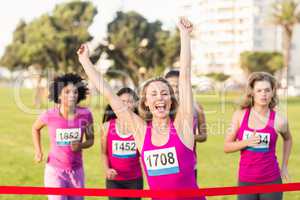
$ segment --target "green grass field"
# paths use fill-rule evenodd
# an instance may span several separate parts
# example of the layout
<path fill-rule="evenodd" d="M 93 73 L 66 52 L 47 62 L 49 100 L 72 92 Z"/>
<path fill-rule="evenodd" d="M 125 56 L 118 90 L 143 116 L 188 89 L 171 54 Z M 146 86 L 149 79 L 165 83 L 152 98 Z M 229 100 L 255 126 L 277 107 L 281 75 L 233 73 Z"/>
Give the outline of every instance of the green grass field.
<path fill-rule="evenodd" d="M 0 93 L 2 97 L 0 101 L 1 118 L 0 123 L 0 133 L 1 137 L 0 144 L 0 185 L 14 186 L 43 186 L 43 172 L 45 163 L 39 164 L 34 164 L 33 159 L 33 148 L 31 134 L 31 125 L 37 116 L 38 112 L 33 113 L 34 110 L 32 105 L 33 99 L 33 95 L 32 91 L 23 89 L 20 93 L 10 89 L 0 88 Z M 227 154 L 223 153 L 223 143 L 225 130 L 230 122 L 232 113 L 236 107 L 236 103 L 240 98 L 241 94 L 220 95 L 217 94 L 198 95 L 198 99 L 205 108 L 208 128 L 208 141 L 202 144 L 197 144 L 198 160 L 198 181 L 201 187 L 212 187 L 235 186 L 236 184 L 239 153 Z M 100 144 L 99 125 L 102 112 L 100 98 L 83 102 L 87 105 L 93 105 L 92 110 L 94 115 L 95 127 L 95 143 L 92 148 L 84 151 L 84 162 L 86 177 L 86 187 L 91 188 L 104 188 L 104 174 L 102 168 L 100 157 Z M 294 142 L 289 165 L 289 171 L 293 182 L 300 182 L 300 134 L 300 123 L 297 122 L 300 111 L 300 98 L 289 98 L 287 102 L 287 111 Z M 25 196 L 1 195 L 0 200 L 46 200 L 46 196 Z M 284 194 L 284 199 L 289 200 L 300 200 L 300 192 L 290 192 Z M 44 130 L 42 135 L 44 155 L 47 155 L 48 147 L 48 139 L 47 130 Z M 237 198 L 234 196 L 225 196 L 221 197 L 209 197 L 208 200 L 232 200 Z M 281 162 L 282 143 L 282 139 L 279 138 L 277 153 L 279 161 Z M 86 200 L 103 199 L 107 198 L 87 197 Z M 48 105 L 44 105 L 44 109 L 52 105 Z M 284 108 L 285 102 L 283 100 L 282 107 Z"/>

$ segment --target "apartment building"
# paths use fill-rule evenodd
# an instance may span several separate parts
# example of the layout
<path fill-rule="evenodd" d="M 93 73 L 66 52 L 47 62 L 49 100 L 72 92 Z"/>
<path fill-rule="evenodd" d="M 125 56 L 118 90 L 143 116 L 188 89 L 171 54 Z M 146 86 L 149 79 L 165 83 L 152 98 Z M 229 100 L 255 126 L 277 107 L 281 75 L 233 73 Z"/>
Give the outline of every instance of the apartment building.
<path fill-rule="evenodd" d="M 180 5 L 183 13 L 191 19 L 195 25 L 196 30 L 192 41 L 193 55 L 193 68 L 195 72 L 204 74 L 212 72 L 221 72 L 232 76 L 239 80 L 243 75 L 243 71 L 241 70 L 239 62 L 241 53 L 245 51 L 281 51 L 282 45 L 282 31 L 277 27 L 268 22 L 271 10 L 271 5 L 276 0 L 181 0 Z"/>

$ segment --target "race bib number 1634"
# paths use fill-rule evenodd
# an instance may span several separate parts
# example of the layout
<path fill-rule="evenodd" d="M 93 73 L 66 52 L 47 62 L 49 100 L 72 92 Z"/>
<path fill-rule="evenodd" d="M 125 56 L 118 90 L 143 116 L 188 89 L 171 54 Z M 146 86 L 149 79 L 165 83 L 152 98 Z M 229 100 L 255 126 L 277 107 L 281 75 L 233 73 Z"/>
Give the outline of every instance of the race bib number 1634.
<path fill-rule="evenodd" d="M 260 140 L 258 145 L 253 147 L 247 147 L 246 149 L 251 151 L 260 152 L 265 152 L 269 151 L 270 139 L 270 133 L 256 132 L 256 135 L 260 137 Z M 247 140 L 251 137 L 252 137 L 254 133 L 251 131 L 245 130 L 243 134 L 243 140 Z"/>

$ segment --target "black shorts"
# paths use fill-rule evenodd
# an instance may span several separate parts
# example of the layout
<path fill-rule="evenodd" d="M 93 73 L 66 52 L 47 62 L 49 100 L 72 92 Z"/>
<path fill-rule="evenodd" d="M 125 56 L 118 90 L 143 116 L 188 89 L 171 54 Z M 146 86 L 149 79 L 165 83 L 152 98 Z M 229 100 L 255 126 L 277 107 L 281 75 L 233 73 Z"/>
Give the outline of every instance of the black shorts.
<path fill-rule="evenodd" d="M 143 178 L 138 178 L 140 179 L 128 180 L 121 181 L 119 180 L 107 180 L 106 178 L 106 188 L 109 189 L 143 189 Z M 109 200 L 141 200 L 141 198 L 136 198 L 118 197 L 109 197 Z"/>
<path fill-rule="evenodd" d="M 248 194 L 238 195 L 238 200 L 282 200 L 283 198 L 283 193 L 281 192 L 274 192 L 272 193 L 251 194 Z M 240 182 L 237 184 L 240 186 L 249 186 L 258 185 L 275 184 L 281 184 L 282 182 L 281 178 L 279 178 L 274 181 L 266 183 L 258 184 L 258 183 Z"/>

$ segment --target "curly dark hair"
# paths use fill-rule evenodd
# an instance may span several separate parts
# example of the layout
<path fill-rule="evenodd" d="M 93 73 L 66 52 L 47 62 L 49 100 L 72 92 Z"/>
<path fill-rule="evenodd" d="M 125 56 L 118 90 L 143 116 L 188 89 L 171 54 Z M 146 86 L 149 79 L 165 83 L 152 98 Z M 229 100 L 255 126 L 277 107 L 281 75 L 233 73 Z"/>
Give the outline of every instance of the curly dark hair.
<path fill-rule="evenodd" d="M 50 85 L 49 90 L 49 99 L 55 102 L 56 103 L 60 103 L 60 101 L 59 97 L 63 88 L 65 87 L 69 84 L 73 84 L 78 90 L 78 95 L 77 104 L 82 100 L 86 99 L 86 97 L 88 93 L 88 90 L 87 83 L 84 81 L 85 80 L 78 75 L 73 73 L 69 73 L 64 75 L 56 77 L 55 77 L 53 81 Z"/>
<path fill-rule="evenodd" d="M 111 120 L 112 119 L 116 119 L 117 117 L 110 105 L 108 104 L 105 108 L 104 114 L 102 119 L 102 123 L 104 123 Z M 131 94 L 129 95 L 133 96 L 134 101 L 136 102 L 140 99 L 139 98 L 135 91 L 130 88 L 126 87 L 121 88 L 117 93 L 117 96 L 120 96 L 124 94 Z M 138 109 L 136 108 L 135 107 L 134 111 L 137 115 L 138 113 Z"/>

